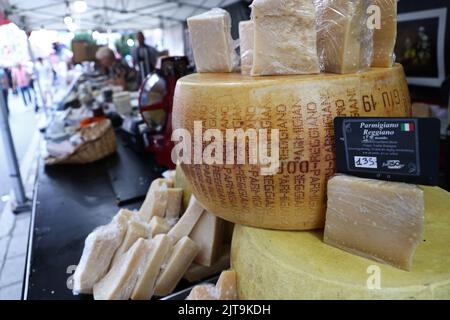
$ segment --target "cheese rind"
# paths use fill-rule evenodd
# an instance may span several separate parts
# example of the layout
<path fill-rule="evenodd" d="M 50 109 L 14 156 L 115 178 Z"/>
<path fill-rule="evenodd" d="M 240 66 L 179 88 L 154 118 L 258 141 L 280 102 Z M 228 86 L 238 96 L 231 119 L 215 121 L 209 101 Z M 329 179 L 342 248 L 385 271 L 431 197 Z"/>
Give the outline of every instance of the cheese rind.
<path fill-rule="evenodd" d="M 371 3 L 367 0 L 316 0 L 318 40 L 318 50 L 320 58 L 322 71 L 343 74 L 360 72 L 369 68 L 372 62 L 373 46 L 373 30 L 367 27 L 367 19 L 366 12 Z"/>
<path fill-rule="evenodd" d="M 220 255 L 223 243 L 223 229 L 224 227 L 223 220 L 208 212 L 204 212 L 193 229 L 189 236 L 195 243 L 199 246 L 200 250 L 194 261 L 204 266 L 211 266 L 217 259 Z"/>
<path fill-rule="evenodd" d="M 261 170 L 267 166 L 246 164 L 240 165 L 214 164 L 216 165 L 185 163 L 181 165 L 195 196 L 207 210 L 224 219 L 236 223 L 269 229 L 300 230 L 323 228 L 325 219 L 326 189 L 327 180 L 335 174 L 335 161 L 333 120 L 336 116 L 383 117 L 410 117 L 411 107 L 407 84 L 402 67 L 398 64 L 392 68 L 374 68 L 367 72 L 349 75 L 328 74 L 278 77 L 247 77 L 240 74 L 192 74 L 177 81 L 174 104 L 173 129 L 185 129 L 194 137 L 194 121 L 203 121 L 203 130 L 218 129 L 225 138 L 227 129 L 233 129 L 235 119 L 239 118 L 239 128 L 245 131 L 249 129 L 269 128 L 268 137 L 272 128 L 280 131 L 280 163 L 279 172 L 271 176 L 261 176 Z M 385 98 L 391 94 L 399 97 L 393 105 Z"/>
<path fill-rule="evenodd" d="M 374 29 L 373 40 L 373 56 L 372 67 L 392 67 L 395 62 L 395 56 L 394 52 L 397 35 L 397 0 L 376 0 L 372 3 L 381 9 L 381 29 Z"/>
<path fill-rule="evenodd" d="M 188 18 L 187 21 L 197 71 L 201 73 L 214 72 L 232 72 L 237 62 L 238 58 L 234 48 L 234 44 L 231 35 L 231 16 L 226 10 L 216 8 L 199 15 Z"/>
<path fill-rule="evenodd" d="M 316 300 L 321 299 L 384 299 L 450 299 L 450 249 L 448 245 L 450 241 L 450 193 L 438 188 L 424 187 L 426 215 L 425 232 L 421 243 L 417 248 L 414 258 L 412 271 L 408 272 L 353 255 L 323 243 L 323 231 L 307 232 L 292 232 L 264 230 L 239 226 L 235 227 L 232 249 L 232 268 L 237 274 L 238 297 L 245 300 L 286 299 Z"/>
<path fill-rule="evenodd" d="M 243 21 L 239 23 L 240 46 L 241 62 L 241 73 L 244 75 L 250 75 L 253 64 L 254 44 L 254 21 Z"/>
<path fill-rule="evenodd" d="M 262 0 L 254 0 L 252 4 L 252 20 L 254 23 L 254 47 L 253 64 L 251 72 L 252 76 L 265 75 L 310 74 L 315 74 L 320 72 L 317 51 L 316 22 L 315 10 L 312 0 L 286 0 L 282 1 Z"/>
<path fill-rule="evenodd" d="M 134 300 L 149 300 L 152 298 L 155 288 L 156 279 L 160 271 L 163 262 L 172 246 L 170 239 L 165 235 L 159 235 L 151 240 L 151 247 L 145 263 L 143 267 L 142 273 L 139 278 L 133 291 L 131 298 Z"/>
<path fill-rule="evenodd" d="M 192 263 L 199 250 L 199 247 L 192 240 L 187 237 L 183 237 L 174 246 L 169 258 L 163 265 L 161 272 L 156 281 L 155 295 L 160 296 L 166 296 L 172 292 L 187 270 Z"/>
<path fill-rule="evenodd" d="M 82 255 L 73 277 L 73 292 L 76 294 L 88 294 L 92 293 L 93 286 L 107 273 L 114 255 L 117 249 L 121 244 L 126 232 L 128 223 L 126 219 L 131 216 L 131 212 L 121 210 L 111 223 L 105 226 L 102 226 L 94 230 L 86 239 Z"/>
<path fill-rule="evenodd" d="M 95 300 L 127 300 L 130 298 L 141 271 L 150 247 L 150 241 L 141 238 L 133 244 L 131 248 L 114 263 L 109 271 L 102 280 L 95 284 L 93 291 Z"/>
<path fill-rule="evenodd" d="M 324 238 L 324 242 L 352 253 L 394 266 L 406 270 L 411 270 L 413 257 L 417 246 L 422 240 L 424 220 L 424 204 L 423 191 L 415 185 L 359 178 L 350 176 L 338 175 L 328 181 L 328 202 Z"/>

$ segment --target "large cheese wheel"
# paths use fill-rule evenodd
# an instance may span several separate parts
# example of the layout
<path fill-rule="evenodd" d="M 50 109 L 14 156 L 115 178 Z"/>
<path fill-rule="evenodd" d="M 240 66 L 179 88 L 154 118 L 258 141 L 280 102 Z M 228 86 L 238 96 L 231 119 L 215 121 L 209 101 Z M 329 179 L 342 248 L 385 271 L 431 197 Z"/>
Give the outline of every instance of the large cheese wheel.
<path fill-rule="evenodd" d="M 238 292 L 240 299 L 450 299 L 450 194 L 440 189 L 425 187 L 426 223 L 423 241 L 418 247 L 413 261 L 412 270 L 408 272 L 359 257 L 325 244 L 322 240 L 322 231 L 304 231 L 298 232 L 265 230 L 239 226 L 235 227 L 231 256 L 233 269 L 237 272 Z M 379 290 L 377 287 L 374 275 L 379 276 Z"/>
<path fill-rule="evenodd" d="M 337 116 L 410 116 L 410 100 L 403 69 L 399 64 L 393 68 L 383 69 L 372 69 L 366 73 L 347 75 L 336 75 L 328 74 L 301 76 L 248 77 L 237 74 L 193 74 L 178 80 L 174 104 L 173 129 L 188 129 L 194 143 L 194 121 L 202 121 L 203 131 L 210 129 L 219 129 L 225 137 L 227 129 L 280 129 L 280 170 L 276 175 L 262 176 L 259 165 L 230 165 L 182 164 L 183 169 L 192 186 L 194 195 L 209 211 L 231 222 L 263 228 L 289 230 L 304 230 L 324 227 L 326 182 L 335 172 L 333 119 Z"/>

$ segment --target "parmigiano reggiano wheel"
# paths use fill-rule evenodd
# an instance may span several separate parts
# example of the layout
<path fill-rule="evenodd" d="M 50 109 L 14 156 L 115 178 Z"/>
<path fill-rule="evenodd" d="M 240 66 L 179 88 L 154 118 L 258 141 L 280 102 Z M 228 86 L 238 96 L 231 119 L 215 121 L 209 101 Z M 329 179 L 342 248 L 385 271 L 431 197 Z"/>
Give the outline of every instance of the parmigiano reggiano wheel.
<path fill-rule="evenodd" d="M 391 68 L 376 68 L 364 73 L 347 75 L 322 74 L 302 76 L 249 77 L 238 74 L 193 74 L 178 80 L 175 96 L 173 122 L 174 129 L 186 129 L 190 132 L 194 143 L 194 121 L 202 121 L 203 131 L 210 129 L 219 129 L 225 138 L 226 129 L 280 129 L 280 172 L 271 176 L 262 176 L 259 165 L 230 165 L 182 164 L 183 171 L 190 182 L 194 194 L 207 210 L 231 222 L 262 228 L 289 230 L 305 230 L 324 227 L 326 182 L 335 172 L 333 119 L 337 116 L 371 116 L 394 117 L 410 116 L 411 112 L 409 93 L 401 64 Z"/>
<path fill-rule="evenodd" d="M 417 249 L 410 272 L 405 271 L 360 257 L 325 244 L 322 240 L 322 232 L 314 231 L 294 232 L 265 230 L 239 226 L 235 226 L 231 255 L 232 269 L 237 272 L 238 294 L 240 299 L 411 299 L 450 299 L 450 194 L 438 188 L 425 187 L 426 224 L 423 240 Z"/>

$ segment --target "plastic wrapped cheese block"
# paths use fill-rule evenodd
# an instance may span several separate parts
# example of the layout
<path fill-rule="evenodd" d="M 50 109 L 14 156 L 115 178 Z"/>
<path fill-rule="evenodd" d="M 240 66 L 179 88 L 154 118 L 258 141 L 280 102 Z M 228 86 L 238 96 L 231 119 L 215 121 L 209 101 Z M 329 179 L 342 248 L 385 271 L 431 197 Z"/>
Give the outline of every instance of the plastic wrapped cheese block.
<path fill-rule="evenodd" d="M 202 73 L 207 72 L 232 72 L 236 66 L 238 58 L 234 48 L 234 42 L 231 36 L 231 18 L 228 12 L 219 8 L 218 7 L 199 15 L 188 18 L 187 21 L 197 71 Z"/>
<path fill-rule="evenodd" d="M 350 176 L 338 175 L 328 181 L 328 201 L 324 239 L 326 243 L 350 252 L 359 255 L 406 270 L 411 270 L 413 256 L 417 246 L 422 240 L 424 220 L 424 204 L 423 191 L 415 185 L 359 178 Z"/>
<path fill-rule="evenodd" d="M 149 240 L 145 240 L 141 238 L 131 246 L 131 248 L 114 263 L 109 271 L 102 280 L 95 284 L 93 289 L 94 299 L 97 300 L 126 300 L 130 299 L 132 292 L 139 277 L 151 245 Z"/>
<path fill-rule="evenodd" d="M 320 73 L 317 51 L 316 16 L 314 6 L 312 0 L 286 0 L 282 1 L 262 0 L 254 0 L 252 4 L 252 19 L 254 23 L 254 44 L 253 65 L 251 74 L 255 76 L 260 75 L 312 74 Z"/>
<path fill-rule="evenodd" d="M 395 62 L 395 56 L 394 52 L 397 35 L 397 0 L 376 0 L 372 2 L 379 7 L 381 11 L 381 20 L 380 18 L 381 25 L 379 29 L 374 29 L 373 40 L 373 56 L 372 67 L 392 67 Z"/>
<path fill-rule="evenodd" d="M 243 21 L 239 23 L 240 46 L 241 62 L 241 73 L 244 75 L 250 75 L 253 64 L 253 59 L 254 49 L 253 51 L 254 43 L 254 21 Z"/>
<path fill-rule="evenodd" d="M 165 235 L 157 235 L 153 240 L 152 238 L 150 245 L 151 245 L 149 253 L 147 257 L 141 273 L 134 289 L 133 293 L 131 297 L 134 300 L 149 300 L 152 298 L 155 288 L 156 279 L 160 271 L 161 267 L 171 248 L 172 244 L 169 238 Z"/>
<path fill-rule="evenodd" d="M 373 44 L 373 30 L 367 27 L 367 17 L 366 12 L 371 3 L 371 0 L 315 0 L 317 9 L 318 50 L 321 62 L 321 67 L 322 71 L 343 74 L 360 72 L 369 68 L 372 62 Z"/>
<path fill-rule="evenodd" d="M 243 299 L 357 299 L 450 299 L 450 221 L 450 193 L 438 188 L 425 187 L 425 215 L 426 219 L 424 236 L 416 251 L 410 273 L 405 271 L 361 257 L 349 253 L 326 244 L 322 241 L 323 231 L 297 232 L 273 231 L 236 226 L 232 248 L 232 267 L 237 273 L 238 298 Z"/>
<path fill-rule="evenodd" d="M 160 274 L 157 279 L 154 293 L 158 296 L 166 296 L 172 292 L 187 270 L 192 263 L 200 248 L 188 237 L 182 237 L 175 245 L 171 251 L 170 255 L 163 265 Z"/>
<path fill-rule="evenodd" d="M 185 152 L 195 154 L 196 125 L 204 132 L 210 129 L 219 130 L 223 137 L 223 144 L 227 143 L 227 130 L 241 129 L 244 133 L 253 131 L 258 140 L 271 137 L 273 129 L 279 129 L 279 157 L 275 157 L 267 164 L 260 163 L 250 164 L 247 157 L 244 163 L 227 164 L 225 151 L 221 162 L 210 164 L 204 161 L 197 165 L 192 161 L 183 161 L 181 167 L 196 198 L 210 212 L 228 221 L 255 227 L 288 230 L 306 230 L 324 227 L 327 180 L 335 174 L 334 127 L 333 120 L 336 116 L 375 117 L 403 117 L 411 115 L 411 105 L 403 68 L 397 64 L 394 68 L 383 69 L 375 68 L 363 73 L 347 75 L 329 74 L 285 76 L 249 77 L 238 74 L 193 74 L 180 79 L 177 84 L 174 100 L 173 129 L 186 129 L 191 138 L 191 146 L 185 148 Z M 243 139 L 230 139 L 229 143 L 236 150 Z M 266 135 L 259 133 L 259 129 L 267 129 Z M 269 143 L 266 150 L 274 150 Z M 175 142 L 177 147 L 183 142 Z"/>
<path fill-rule="evenodd" d="M 94 230 L 86 239 L 82 255 L 73 277 L 73 292 L 76 294 L 88 294 L 92 293 L 93 286 L 97 282 L 107 273 L 114 255 L 116 251 L 121 244 L 127 231 L 128 219 L 132 217 L 133 213 L 127 210 L 121 210 L 111 223 L 105 226 L 102 226 Z"/>
<path fill-rule="evenodd" d="M 152 236 L 153 237 L 159 234 L 165 234 L 169 232 L 171 228 L 171 226 L 166 219 L 156 216 L 151 219 L 149 226 Z"/>

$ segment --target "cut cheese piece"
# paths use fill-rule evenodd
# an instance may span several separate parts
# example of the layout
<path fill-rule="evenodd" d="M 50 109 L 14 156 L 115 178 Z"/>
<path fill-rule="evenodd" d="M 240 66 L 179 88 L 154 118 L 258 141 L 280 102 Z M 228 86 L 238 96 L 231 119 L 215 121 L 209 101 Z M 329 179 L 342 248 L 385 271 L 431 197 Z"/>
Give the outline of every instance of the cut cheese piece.
<path fill-rule="evenodd" d="M 229 269 L 230 265 L 230 246 L 224 246 L 221 256 L 209 267 L 206 267 L 199 264 L 193 263 L 189 268 L 185 274 L 183 278 L 190 282 L 194 282 L 206 279 L 220 273 L 223 270 Z"/>
<path fill-rule="evenodd" d="M 167 193 L 161 192 L 173 186 L 171 181 L 166 179 L 155 179 L 152 183 L 147 194 L 145 199 L 139 211 L 139 215 L 144 222 L 149 222 L 153 216 L 157 216 L 164 217 L 166 209 L 167 203 Z"/>
<path fill-rule="evenodd" d="M 147 255 L 150 249 L 150 240 L 145 240 L 141 238 L 133 244 L 131 248 L 125 254 L 121 256 L 117 262 L 112 265 L 110 270 L 101 281 L 94 285 L 93 291 L 95 300 L 127 300 L 130 298 L 141 271 Z"/>
<path fill-rule="evenodd" d="M 328 181 L 328 203 L 324 239 L 325 243 L 332 245 L 355 254 L 376 260 L 406 270 L 411 270 L 412 261 L 417 245 L 421 242 L 424 222 L 424 204 L 423 191 L 415 185 L 366 179 L 342 175 L 338 175 Z"/>
<path fill-rule="evenodd" d="M 141 274 L 137 282 L 131 297 L 134 300 L 150 300 L 153 295 L 155 287 L 156 279 L 160 271 L 162 265 L 172 246 L 170 239 L 165 235 L 158 235 L 153 239 L 151 241 L 151 247 L 150 252 L 147 258 Z"/>
<path fill-rule="evenodd" d="M 192 193 L 192 189 L 180 165 L 178 163 L 176 169 L 175 181 L 174 186 L 183 190 L 182 210 L 180 211 L 184 212 L 187 208 L 189 204 L 191 197 Z"/>
<path fill-rule="evenodd" d="M 186 300 L 237 300 L 236 277 L 236 273 L 233 271 L 226 271 L 222 272 L 216 285 L 214 286 L 209 284 L 201 285 L 194 287 L 189 295 Z"/>
<path fill-rule="evenodd" d="M 252 4 L 252 19 L 254 23 L 254 49 L 252 75 L 316 74 L 320 72 L 317 51 L 317 42 L 315 9 L 312 0 L 286 0 L 282 1 L 262 0 L 254 0 Z"/>
<path fill-rule="evenodd" d="M 175 219 L 179 218 L 181 209 L 183 193 L 183 190 L 180 188 L 171 188 L 166 191 L 167 195 L 167 202 L 165 216 L 166 219 Z"/>
<path fill-rule="evenodd" d="M 113 261 L 114 264 L 125 252 L 127 252 L 130 247 L 140 238 L 147 238 L 152 235 L 149 227 L 145 224 L 139 221 L 134 220 L 130 220 L 128 223 L 127 231 L 124 239 L 122 243 L 116 252 Z"/>
<path fill-rule="evenodd" d="M 373 56 L 372 67 L 392 67 L 395 62 L 395 56 L 394 52 L 397 35 L 397 0 L 376 0 L 372 3 L 381 9 L 381 29 L 374 29 L 373 40 Z"/>
<path fill-rule="evenodd" d="M 192 289 L 186 300 L 200 300 L 198 301 L 207 300 L 219 300 L 218 297 L 218 293 L 216 287 L 212 284 L 204 284 L 202 285 L 198 285 L 192 288 Z"/>
<path fill-rule="evenodd" d="M 239 23 L 240 46 L 241 62 L 241 73 L 244 75 L 250 75 L 253 64 L 253 59 L 254 49 L 253 51 L 254 43 L 254 21 L 243 21 Z"/>
<path fill-rule="evenodd" d="M 263 165 L 235 165 L 181 164 L 183 170 L 195 196 L 207 210 L 224 219 L 236 223 L 263 228 L 291 230 L 305 230 L 324 227 L 327 181 L 335 172 L 334 130 L 333 120 L 336 116 L 381 117 L 409 117 L 411 112 L 410 98 L 402 67 L 398 64 L 392 68 L 375 68 L 363 73 L 348 75 L 326 74 L 302 76 L 266 77 L 250 78 L 237 73 L 225 74 L 193 74 L 178 80 L 174 99 L 173 129 L 185 129 L 194 137 L 194 121 L 202 121 L 203 130 L 218 129 L 225 138 L 227 130 L 235 127 L 237 118 L 241 130 L 264 128 L 278 129 L 280 134 L 279 151 L 279 172 L 273 175 L 262 176 L 262 170 L 270 169 Z M 276 156 L 271 169 L 277 169 Z M 398 98 L 391 100 L 385 98 L 391 95 Z"/>
<path fill-rule="evenodd" d="M 204 212 L 204 207 L 197 201 L 195 197 L 192 197 L 188 208 L 184 214 L 173 228 L 169 231 L 168 236 L 172 239 L 173 243 L 177 242 L 182 238 L 188 236 L 191 232 Z"/>
<path fill-rule="evenodd" d="M 200 248 L 188 237 L 182 237 L 176 244 L 171 252 L 170 256 L 164 264 L 161 272 L 157 280 L 154 295 L 161 296 L 166 296 L 172 292 L 187 270 L 192 263 Z"/>
<path fill-rule="evenodd" d="M 155 215 L 150 222 L 149 226 L 151 233 L 153 237 L 159 234 L 165 234 L 169 232 L 171 228 L 171 225 L 164 219 L 160 217 L 156 216 Z"/>
<path fill-rule="evenodd" d="M 317 5 L 318 25 L 318 49 L 321 60 L 322 71 L 343 74 L 360 72 L 369 68 L 372 61 L 373 31 L 367 27 L 367 20 L 366 11 L 370 4 L 370 0 L 319 0 Z"/>
<path fill-rule="evenodd" d="M 233 40 L 231 36 L 231 17 L 229 13 L 223 9 L 216 8 L 199 15 L 188 18 L 187 21 L 196 67 L 198 72 L 232 72 L 237 61 L 237 55 L 234 49 Z"/>
<path fill-rule="evenodd" d="M 100 280 L 107 272 L 116 251 L 123 241 L 127 228 L 127 216 L 130 216 L 130 211 L 121 210 L 111 223 L 105 226 L 102 226 L 94 230 L 86 239 L 82 255 L 73 277 L 73 292 L 76 294 L 91 294 L 94 284 Z"/>
<path fill-rule="evenodd" d="M 237 300 L 236 277 L 236 273 L 232 270 L 227 270 L 229 271 L 224 271 L 220 276 L 216 285 L 217 290 L 219 294 L 219 300 Z"/>
<path fill-rule="evenodd" d="M 232 268 L 237 274 L 238 298 L 254 300 L 304 299 L 308 300 L 331 299 L 358 299 L 450 299 L 450 217 L 450 194 L 438 188 L 424 187 L 425 195 L 426 220 L 424 237 L 415 254 L 412 271 L 408 272 L 353 255 L 323 243 L 322 231 L 310 232 L 286 232 L 257 229 L 240 226 L 235 227 L 232 249 Z"/>
<path fill-rule="evenodd" d="M 189 236 L 200 248 L 200 250 L 194 261 L 199 264 L 205 266 L 211 266 L 217 259 L 220 255 L 223 243 L 223 226 L 224 228 L 223 220 L 208 212 L 204 212 L 193 229 Z"/>

